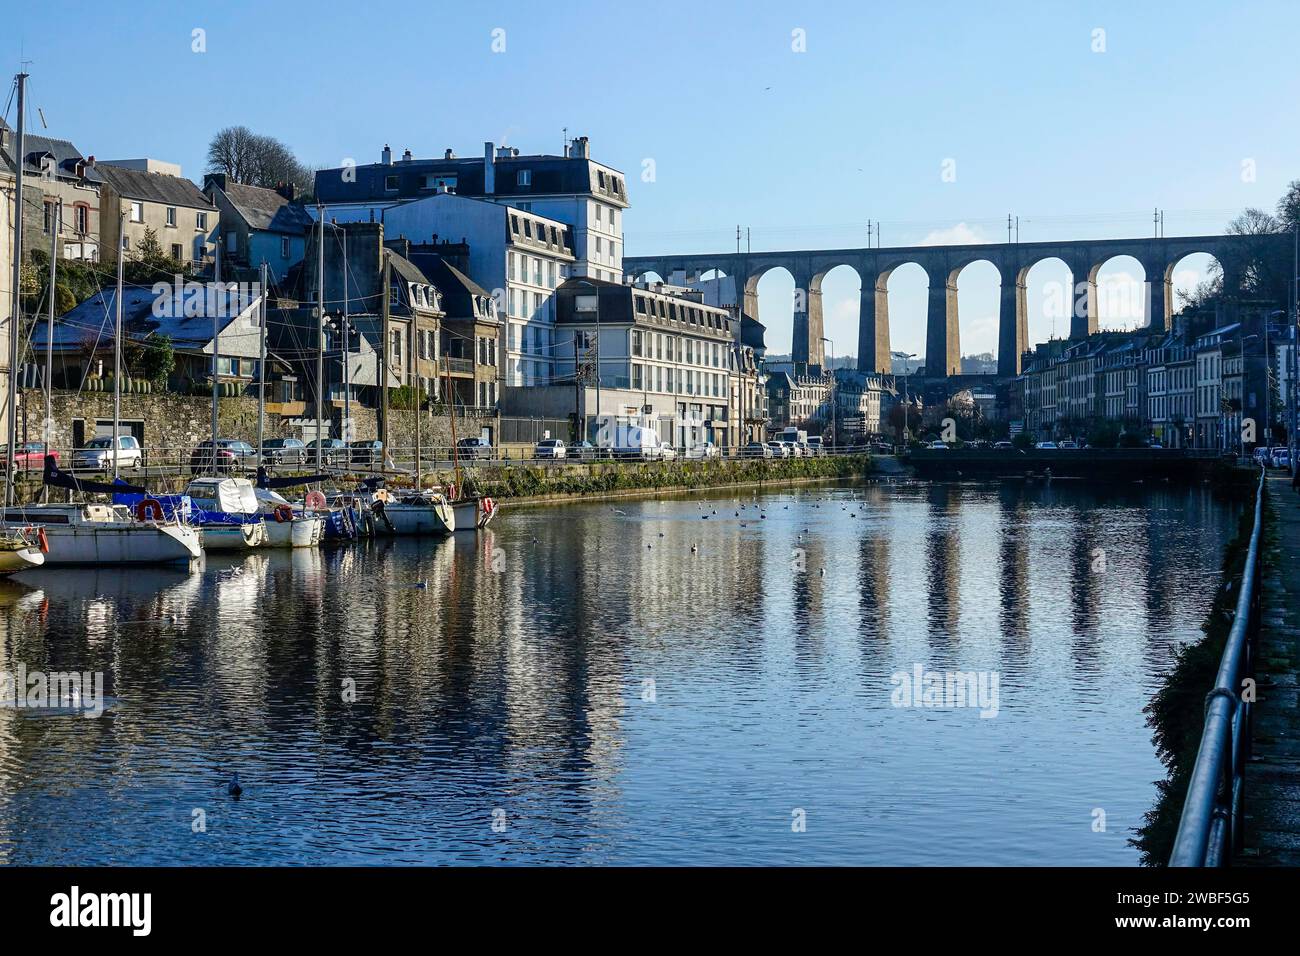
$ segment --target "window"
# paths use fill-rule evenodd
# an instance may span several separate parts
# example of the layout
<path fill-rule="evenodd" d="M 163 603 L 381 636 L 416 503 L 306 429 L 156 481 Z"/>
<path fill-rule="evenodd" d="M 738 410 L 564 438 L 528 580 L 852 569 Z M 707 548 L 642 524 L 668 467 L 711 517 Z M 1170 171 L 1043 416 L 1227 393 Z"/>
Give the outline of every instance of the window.
<path fill-rule="evenodd" d="M 631 388 L 641 390 L 643 386 L 643 377 L 642 375 L 643 369 L 642 365 L 635 363 L 631 365 Z"/>
<path fill-rule="evenodd" d="M 532 221 L 525 218 L 524 223 L 524 235 L 528 238 L 533 238 Z"/>
<path fill-rule="evenodd" d="M 519 226 L 518 217 L 512 214 L 510 217 L 510 228 L 512 233 L 517 235 L 519 232 Z"/>
<path fill-rule="evenodd" d="M 402 365 L 402 344 L 400 331 L 393 329 L 390 333 L 390 345 L 391 359 L 394 364 L 398 365 Z"/>
<path fill-rule="evenodd" d="M 290 238 L 284 235 L 281 239 L 281 257 L 287 260 L 290 256 Z"/>
<path fill-rule="evenodd" d="M 52 231 L 55 217 L 55 204 L 50 202 L 43 203 L 43 230 L 47 235 Z"/>
<path fill-rule="evenodd" d="M 517 185 L 520 186 L 526 187 L 531 185 L 531 170 L 527 169 L 520 169 L 517 174 Z"/>
<path fill-rule="evenodd" d="M 205 231 L 207 230 L 207 214 L 204 212 L 196 212 L 196 228 Z"/>
<path fill-rule="evenodd" d="M 166 206 L 165 217 L 166 226 L 174 228 L 177 223 L 177 211 L 175 207 L 169 207 L 171 206 L 167 207 Z"/>
<path fill-rule="evenodd" d="M 89 207 L 84 205 L 79 205 L 74 208 L 74 227 L 77 233 L 81 234 L 85 234 L 89 232 L 89 225 L 88 221 L 89 213 Z"/>
<path fill-rule="evenodd" d="M 399 178 L 396 174 L 385 176 L 385 190 L 389 192 L 396 192 L 399 187 Z"/>
<path fill-rule="evenodd" d="M 183 257 L 183 248 L 181 244 L 177 243 L 173 243 L 171 246 L 171 258 L 179 262 Z"/>
<path fill-rule="evenodd" d="M 643 333 L 639 330 L 633 330 L 632 335 L 632 354 L 635 356 L 643 356 Z"/>
<path fill-rule="evenodd" d="M 595 219 L 597 224 L 602 223 L 602 206 L 598 204 L 595 204 Z"/>
<path fill-rule="evenodd" d="M 139 201 L 132 201 L 130 208 L 130 221 L 139 223 L 143 221 L 143 203 Z"/>

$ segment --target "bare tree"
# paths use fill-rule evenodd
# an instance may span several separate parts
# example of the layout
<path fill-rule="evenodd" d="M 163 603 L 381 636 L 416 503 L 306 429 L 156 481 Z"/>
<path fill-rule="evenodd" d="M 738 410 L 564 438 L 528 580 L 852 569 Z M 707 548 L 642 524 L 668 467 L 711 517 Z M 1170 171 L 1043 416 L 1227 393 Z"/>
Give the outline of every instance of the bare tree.
<path fill-rule="evenodd" d="M 313 173 L 297 159 L 286 145 L 272 137 L 254 133 L 243 125 L 222 129 L 211 140 L 208 152 L 208 172 L 223 173 L 235 182 L 267 188 L 275 188 L 283 184 L 292 184 L 302 193 L 310 193 L 313 183 Z"/>

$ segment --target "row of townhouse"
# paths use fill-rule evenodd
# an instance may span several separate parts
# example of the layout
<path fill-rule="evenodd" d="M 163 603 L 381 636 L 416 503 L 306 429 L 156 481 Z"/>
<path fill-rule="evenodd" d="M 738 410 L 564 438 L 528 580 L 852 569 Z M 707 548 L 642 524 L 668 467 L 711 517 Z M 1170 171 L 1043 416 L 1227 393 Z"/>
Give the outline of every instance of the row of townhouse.
<path fill-rule="evenodd" d="M 1271 397 L 1279 389 L 1271 384 L 1285 368 L 1290 353 L 1265 342 L 1282 338 L 1283 329 L 1268 326 L 1265 310 L 1246 307 L 1240 321 L 1227 321 L 1223 314 L 1178 316 L 1172 332 L 1103 332 L 1078 341 L 1052 340 L 1025 354 L 1018 405 L 1025 429 L 1037 438 L 1084 440 L 1098 423 L 1114 422 L 1133 438 L 1155 442 L 1164 446 L 1234 451 L 1265 441 L 1266 421 L 1280 422 L 1282 404 Z"/>
<path fill-rule="evenodd" d="M 838 428 L 837 439 L 853 435 L 881 436 L 889 432 L 887 415 L 899 398 L 894 376 L 848 369 L 810 374 L 797 373 L 791 363 L 774 363 L 768 367 L 768 401 L 772 431 L 793 425 L 816 433 Z"/>

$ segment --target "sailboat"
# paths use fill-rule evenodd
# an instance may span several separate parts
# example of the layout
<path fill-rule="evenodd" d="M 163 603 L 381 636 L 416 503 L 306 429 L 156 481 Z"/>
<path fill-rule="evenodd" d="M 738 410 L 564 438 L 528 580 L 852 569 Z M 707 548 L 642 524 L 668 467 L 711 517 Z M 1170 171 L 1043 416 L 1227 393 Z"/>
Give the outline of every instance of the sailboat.
<path fill-rule="evenodd" d="M 6 509 L 5 521 L 0 526 L 0 575 L 8 575 L 44 564 L 44 555 L 41 544 L 45 539 L 39 530 L 25 525 L 9 526 L 7 506 L 13 503 L 17 422 L 17 362 L 20 344 L 20 300 L 21 256 L 15 252 L 12 281 L 12 308 L 9 325 L 9 367 L 6 417 L 9 440 L 6 450 L 7 465 L 4 490 Z M 18 147 L 17 179 L 13 220 L 15 224 L 15 251 L 22 248 L 23 148 L 26 74 L 18 76 Z"/>
<path fill-rule="evenodd" d="M 124 506 L 109 504 L 36 504 L 21 506 L 13 502 L 13 450 L 17 436 L 16 403 L 16 370 L 19 356 L 16 339 L 18 303 L 15 299 L 10 385 L 10 452 L 4 522 L 40 526 L 35 532 L 47 566 L 78 564 L 141 564 L 191 560 L 201 555 L 196 533 L 176 520 L 165 520 L 156 502 L 136 515 Z M 57 469 L 53 455 L 45 458 L 44 485 L 91 493 L 112 493 L 119 490 L 144 493 L 145 489 L 117 483 L 110 485 L 80 480 Z M 114 379 L 114 447 L 120 427 L 121 335 L 123 259 L 119 249 L 117 276 Z M 52 336 L 47 336 L 45 387 L 47 419 L 51 384 Z M 25 155 L 22 124 L 19 120 L 17 156 Z M 57 243 L 51 258 L 51 303 L 53 299 Z M 19 540 L 10 538 L 18 553 L 25 551 Z M 20 76 L 19 113 L 21 118 L 23 88 Z M 21 239 L 21 215 L 15 218 Z M 7 563 L 28 558 L 10 556 Z M 114 477 L 119 468 L 114 454 Z M 48 321 L 52 328 L 53 306 Z M 58 222 L 52 231 L 57 239 Z M 25 528 L 22 537 L 31 538 Z"/>
<path fill-rule="evenodd" d="M 80 479 L 59 469 L 53 456 L 45 457 L 44 485 L 84 494 L 138 495 L 134 508 L 122 503 L 39 503 L 6 510 L 6 519 L 18 518 L 43 525 L 48 543 L 46 565 L 147 564 L 186 562 L 199 558 L 202 552 L 199 535 L 176 515 L 166 515 L 160 501 L 148 497 L 147 489 L 125 483 L 118 476 L 118 458 L 113 456 L 114 482 L 108 483 Z M 120 426 L 121 336 L 124 257 L 119 249 L 115 303 L 116 313 L 115 327 L 113 444 L 116 448 Z M 45 390 L 51 389 L 50 373 L 52 336 L 47 334 L 46 376 Z M 123 234 L 126 215 L 122 212 L 119 235 Z"/>

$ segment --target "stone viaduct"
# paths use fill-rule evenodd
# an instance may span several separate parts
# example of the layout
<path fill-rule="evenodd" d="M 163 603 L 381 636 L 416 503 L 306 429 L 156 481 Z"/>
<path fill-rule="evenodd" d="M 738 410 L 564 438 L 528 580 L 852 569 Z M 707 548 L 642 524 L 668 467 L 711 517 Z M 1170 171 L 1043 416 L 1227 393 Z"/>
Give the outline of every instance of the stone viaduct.
<path fill-rule="evenodd" d="M 1167 330 L 1172 310 L 1172 274 L 1178 262 L 1191 253 L 1209 253 L 1227 270 L 1271 237 L 1207 236 L 1085 240 L 1046 242 L 645 256 L 624 257 L 624 272 L 638 279 L 653 271 L 666 281 L 692 280 L 713 269 L 742 283 L 745 312 L 758 319 L 757 283 L 765 272 L 784 267 L 794 277 L 797 294 L 793 326 L 792 358 L 799 365 L 823 364 L 822 280 L 829 271 L 844 264 L 854 269 L 862 281 L 857 366 L 861 371 L 890 371 L 888 280 L 894 269 L 911 262 L 922 266 L 929 279 L 926 337 L 926 375 L 935 379 L 960 373 L 957 277 L 969 264 L 985 260 L 997 268 L 1001 278 L 998 347 L 999 377 L 1019 374 L 1022 354 L 1028 347 L 1026 280 L 1031 267 L 1047 259 L 1061 259 L 1073 276 L 1070 338 L 1083 338 L 1098 329 L 1097 274 L 1106 262 L 1118 256 L 1131 256 L 1145 268 L 1147 321 L 1150 326 Z M 1277 241 L 1290 243 L 1290 236 L 1278 236 Z"/>

